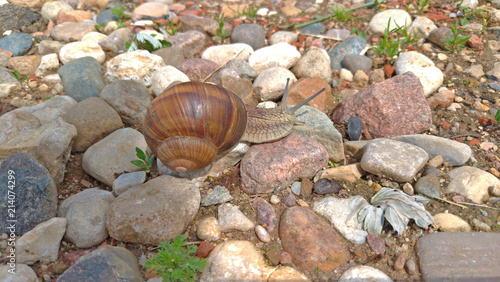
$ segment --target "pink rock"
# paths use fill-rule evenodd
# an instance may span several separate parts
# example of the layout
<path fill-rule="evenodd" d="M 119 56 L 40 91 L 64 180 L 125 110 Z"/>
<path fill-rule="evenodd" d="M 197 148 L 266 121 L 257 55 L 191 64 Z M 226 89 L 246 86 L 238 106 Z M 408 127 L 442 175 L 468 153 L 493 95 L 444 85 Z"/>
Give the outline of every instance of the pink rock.
<path fill-rule="evenodd" d="M 65 11 L 62 11 L 58 13 L 57 18 L 57 24 L 60 24 L 64 22 L 82 22 L 87 19 L 91 20 L 93 16 L 93 13 L 87 11 L 77 10 L 69 10 Z"/>
<path fill-rule="evenodd" d="M 241 174 L 241 186 L 242 190 L 249 194 L 253 194 L 270 193 L 276 188 L 280 186 L 284 187 L 290 184 L 296 179 L 303 177 L 311 178 L 317 171 L 326 166 L 328 158 L 328 154 L 325 148 L 317 141 L 311 138 L 292 133 L 288 136 L 280 140 L 275 142 L 253 145 L 245 155 L 241 162 L 240 172 Z"/>
<path fill-rule="evenodd" d="M 79 41 L 86 34 L 95 31 L 95 22 L 66 22 L 56 25 L 50 32 L 50 36 L 55 40 L 64 42 L 68 42 Z"/>
<path fill-rule="evenodd" d="M 471 36 L 467 42 L 467 45 L 472 48 L 476 50 L 482 50 L 484 49 L 484 45 L 480 38 L 475 34 L 471 34 Z"/>
<path fill-rule="evenodd" d="M 180 65 L 179 70 L 184 73 L 189 77 L 190 81 L 202 81 L 211 73 L 216 70 L 219 66 L 218 64 L 210 60 L 204 59 L 194 58 L 186 61 Z M 218 72 L 215 72 L 206 82 L 211 82 L 220 85 L 221 83 L 220 77 Z"/>
<path fill-rule="evenodd" d="M 368 234 L 367 238 L 367 242 L 375 254 L 381 254 L 385 253 L 385 240 L 381 238 L 376 235 L 372 234 Z"/>
<path fill-rule="evenodd" d="M 133 15 L 133 19 L 135 20 L 146 19 L 154 19 L 165 18 L 169 11 L 169 9 L 168 5 L 161 3 L 153 2 L 149 2 L 141 5 L 134 9 Z"/>
<path fill-rule="evenodd" d="M 419 133 L 430 128 L 432 119 L 431 114 L 431 110 L 425 98 L 424 91 L 419 79 L 412 72 L 408 72 L 384 81 L 380 83 L 374 84 L 363 89 L 356 94 L 348 97 L 341 102 L 334 110 L 332 114 L 332 120 L 336 123 L 343 124 L 352 116 L 358 116 L 361 120 L 363 124 L 363 134 L 366 140 L 370 140 L 376 138 L 390 138 L 395 136 Z"/>
<path fill-rule="evenodd" d="M 277 219 L 276 214 L 272 206 L 264 199 L 260 197 L 256 197 L 258 198 L 255 198 L 252 204 L 253 208 L 256 210 L 257 216 L 257 224 L 262 225 L 266 225 L 266 229 L 269 233 L 271 232 L 276 228 L 277 224 Z"/>
<path fill-rule="evenodd" d="M 172 45 L 177 47 L 182 48 L 183 54 L 185 58 L 192 58 L 196 55 L 200 55 L 201 51 L 205 50 L 205 44 L 207 40 L 207 36 L 203 33 L 199 31 L 194 30 L 190 30 L 185 32 L 179 32 L 174 35 L 169 37 L 168 40 Z"/>
<path fill-rule="evenodd" d="M 280 219 L 279 233 L 282 243 L 283 249 L 290 254 L 293 260 L 294 264 L 304 271 L 316 271 L 317 267 L 321 271 L 327 272 L 333 270 L 347 261 L 348 257 L 347 251 L 341 244 L 339 235 L 330 225 L 325 219 L 319 216 L 309 209 L 297 206 L 286 209 Z"/>
<path fill-rule="evenodd" d="M 433 109 L 437 107 L 437 106 L 441 106 L 443 108 L 447 108 L 454 102 L 455 94 L 450 90 L 446 89 L 442 89 L 435 95 L 429 98 L 428 99 L 429 106 Z"/>
<path fill-rule="evenodd" d="M 281 265 L 291 265 L 292 263 L 292 257 L 289 253 L 285 252 L 283 252 L 280 254 L 279 261 Z"/>

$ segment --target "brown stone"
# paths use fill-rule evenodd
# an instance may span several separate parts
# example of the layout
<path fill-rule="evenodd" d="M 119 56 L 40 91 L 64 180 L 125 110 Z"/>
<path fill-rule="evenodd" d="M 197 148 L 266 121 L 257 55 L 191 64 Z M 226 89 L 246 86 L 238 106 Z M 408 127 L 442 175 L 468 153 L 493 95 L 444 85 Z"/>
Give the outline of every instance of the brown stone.
<path fill-rule="evenodd" d="M 32 55 L 30 56 L 21 56 L 13 57 L 9 59 L 9 63 L 12 69 L 16 70 L 20 76 L 22 76 L 34 74 L 41 62 L 41 56 L 37 55 Z"/>
<path fill-rule="evenodd" d="M 279 232 L 282 243 L 283 249 L 292 256 L 294 264 L 304 271 L 316 271 L 317 267 L 321 271 L 327 272 L 332 271 L 347 261 L 348 257 L 347 252 L 340 242 L 340 237 L 336 231 L 330 226 L 326 220 L 319 216 L 309 209 L 301 207 L 291 207 L 284 212 L 281 218 Z"/>
<path fill-rule="evenodd" d="M 402 253 L 400 253 L 396 258 L 394 262 L 394 268 L 397 270 L 402 270 L 404 267 L 406 262 L 406 258 L 404 254 Z"/>
<path fill-rule="evenodd" d="M 201 241 L 200 245 L 199 245 L 197 250 L 195 254 L 196 257 L 203 258 L 207 258 L 210 253 L 215 247 L 215 246 L 205 241 Z"/>
<path fill-rule="evenodd" d="M 429 41 L 437 45 L 443 49 L 446 50 L 446 48 L 444 48 L 448 45 L 444 42 L 448 40 L 448 38 L 453 38 L 453 34 L 450 28 L 448 27 L 443 27 L 432 30 L 427 38 Z"/>
<path fill-rule="evenodd" d="M 306 199 L 312 194 L 312 190 L 314 185 L 314 183 L 307 178 L 302 178 L 301 185 L 301 189 L 300 193 L 303 198 Z"/>
<path fill-rule="evenodd" d="M 290 87 L 287 98 L 287 105 L 294 105 L 298 104 L 322 89 L 325 88 L 325 91 L 315 98 L 306 104 L 321 110 L 329 115 L 334 107 L 334 99 L 332 94 L 330 85 L 323 79 L 318 77 L 313 78 L 301 78 Z"/>
<path fill-rule="evenodd" d="M 258 104 L 258 100 L 255 94 L 254 96 L 252 82 L 245 78 L 240 78 L 229 76 L 225 76 L 221 78 L 222 87 L 238 95 L 242 99 L 245 104 L 254 105 L 254 106 Z"/>
<path fill-rule="evenodd" d="M 65 11 L 62 11 L 58 13 L 57 18 L 57 24 L 60 24 L 64 22 L 82 22 L 85 20 L 91 20 L 93 17 L 93 13 L 87 11 L 79 10 L 69 10 Z"/>
<path fill-rule="evenodd" d="M 269 193 L 279 186 L 283 187 L 291 184 L 295 179 L 303 177 L 311 178 L 315 175 L 317 171 L 326 166 L 328 158 L 328 154 L 325 148 L 317 141 L 311 138 L 293 133 L 279 141 L 253 145 L 245 155 L 241 162 L 241 189 L 249 194 L 254 194 Z"/>
<path fill-rule="evenodd" d="M 453 102 L 455 97 L 455 95 L 452 91 L 447 89 L 443 89 L 430 98 L 428 98 L 428 103 L 431 109 L 435 109 L 437 106 L 441 106 L 442 108 L 446 108 L 450 106 Z"/>
<path fill-rule="evenodd" d="M 473 49 L 478 50 L 482 50 L 484 49 L 484 45 L 480 38 L 475 34 L 471 34 L 470 36 L 471 36 L 467 42 L 467 45 Z"/>
<path fill-rule="evenodd" d="M 381 238 L 376 235 L 372 234 L 368 234 L 367 238 L 366 239 L 369 245 L 376 255 L 377 254 L 384 254 L 385 252 L 385 240 Z"/>
<path fill-rule="evenodd" d="M 174 35 L 169 37 L 168 40 L 172 45 L 177 47 L 182 48 L 183 53 L 185 58 L 192 58 L 201 53 L 201 51 L 205 49 L 205 45 L 207 38 L 205 34 L 199 31 L 192 30 L 184 32 L 179 32 Z"/>
<path fill-rule="evenodd" d="M 181 48 L 172 46 L 173 47 L 159 49 L 153 52 L 153 54 L 158 55 L 162 58 L 165 64 L 166 65 L 170 65 L 176 67 L 174 68 L 179 68 L 186 60 L 184 57 L 183 52 Z"/>
<path fill-rule="evenodd" d="M 336 123 L 342 124 L 347 122 L 348 118 L 352 116 L 357 116 L 361 119 L 363 126 L 363 133 L 364 139 L 370 140 L 376 138 L 390 138 L 395 136 L 420 133 L 430 128 L 432 119 L 431 114 L 431 110 L 425 98 L 424 91 L 419 79 L 411 72 L 407 72 L 380 83 L 374 84 L 361 90 L 356 94 L 345 99 L 335 108 L 332 114 L 332 120 Z"/>
<path fill-rule="evenodd" d="M 80 41 L 83 36 L 88 33 L 95 31 L 95 22 L 80 22 L 82 23 L 74 22 L 66 22 L 56 25 L 50 32 L 50 36 L 55 40 L 59 41 L 66 42 Z"/>
<path fill-rule="evenodd" d="M 219 66 L 218 64 L 210 60 L 195 58 L 185 61 L 179 68 L 179 70 L 184 73 L 189 77 L 190 81 L 202 81 L 212 72 L 216 70 Z M 221 86 L 219 72 L 215 72 L 206 82 L 211 82 Z"/>

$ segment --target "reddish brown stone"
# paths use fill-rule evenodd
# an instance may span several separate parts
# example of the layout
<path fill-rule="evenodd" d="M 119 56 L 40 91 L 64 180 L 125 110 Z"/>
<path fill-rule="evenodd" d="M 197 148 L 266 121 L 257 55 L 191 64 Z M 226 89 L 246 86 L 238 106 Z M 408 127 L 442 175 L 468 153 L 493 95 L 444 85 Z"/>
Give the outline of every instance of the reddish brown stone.
<path fill-rule="evenodd" d="M 210 253 L 215 247 L 215 246 L 205 241 L 201 241 L 200 245 L 199 245 L 197 250 L 195 254 L 196 257 L 203 258 L 207 258 Z"/>
<path fill-rule="evenodd" d="M 484 45 L 480 38 L 475 34 L 471 34 L 471 36 L 467 42 L 467 45 L 472 48 L 476 50 L 482 50 L 484 49 Z"/>
<path fill-rule="evenodd" d="M 395 70 L 394 67 L 393 67 L 389 65 L 384 65 L 383 70 L 386 77 L 387 78 L 393 77 L 392 76 Z"/>
<path fill-rule="evenodd" d="M 60 24 L 64 22 L 82 22 L 87 19 L 92 19 L 93 15 L 93 13 L 87 11 L 79 10 L 69 10 L 65 11 L 62 11 L 58 13 L 57 18 L 57 24 Z"/>
<path fill-rule="evenodd" d="M 277 217 L 273 208 L 265 199 L 258 197 L 253 200 L 252 207 L 256 210 L 257 216 L 257 224 L 265 226 L 266 229 L 269 233 L 273 231 L 277 226 Z"/>
<path fill-rule="evenodd" d="M 282 265 L 291 265 L 292 263 L 292 257 L 289 253 L 285 252 L 282 252 L 279 258 L 279 263 Z"/>
<path fill-rule="evenodd" d="M 431 109 L 435 109 L 437 106 L 441 106 L 442 108 L 446 108 L 450 106 L 453 102 L 455 97 L 455 94 L 450 90 L 446 89 L 446 90 L 439 91 L 438 93 L 429 98 L 428 99 L 428 103 Z"/>
<path fill-rule="evenodd" d="M 282 241 L 283 249 L 290 254 L 293 260 L 294 264 L 304 271 L 316 271 L 317 267 L 321 271 L 327 272 L 332 271 L 347 261 L 348 257 L 347 252 L 340 242 L 340 237 L 336 231 L 329 225 L 327 221 L 309 209 L 297 206 L 286 209 L 281 218 L 279 230 L 279 234 Z"/>
<path fill-rule="evenodd" d="M 64 263 L 70 266 L 74 264 L 80 257 L 86 255 L 95 250 L 95 248 L 91 248 L 91 249 L 82 250 L 78 251 L 63 253 L 62 254 L 62 259 Z"/>
<path fill-rule="evenodd" d="M 178 69 L 187 75 L 191 81 L 202 81 L 212 72 L 216 70 L 219 66 L 218 64 L 210 60 L 195 58 L 185 61 Z M 221 81 L 218 72 L 215 72 L 206 82 L 211 82 L 221 86 Z"/>
<path fill-rule="evenodd" d="M 325 148 L 316 140 L 297 134 L 293 133 L 279 141 L 254 145 L 247 152 L 241 162 L 240 168 L 241 180 L 241 189 L 249 194 L 260 194 L 269 193 L 279 186 L 283 187 L 291 184 L 295 179 L 303 177 L 309 178 L 314 176 L 316 172 L 326 166 L 328 158 L 328 154 Z"/>
<path fill-rule="evenodd" d="M 373 234 L 369 234 L 366 239 L 369 245 L 376 255 L 377 254 L 381 254 L 385 253 L 385 240 Z"/>
<path fill-rule="evenodd" d="M 31 74 L 34 74 L 41 62 L 41 56 L 37 55 L 32 55 L 30 56 L 21 56 L 13 57 L 9 59 L 9 63 L 12 68 L 13 69 L 17 70 L 19 75 L 23 76 Z"/>
<path fill-rule="evenodd" d="M 441 125 L 443 129 L 448 130 L 451 126 L 451 124 L 447 122 L 443 122 Z"/>
<path fill-rule="evenodd" d="M 333 121 L 340 124 L 346 123 L 350 116 L 357 116 L 361 119 L 363 126 L 363 135 L 366 140 L 377 138 L 390 138 L 395 136 L 420 133 L 430 128 L 432 119 L 431 114 L 431 110 L 425 98 L 424 91 L 419 79 L 412 72 L 408 72 L 384 81 L 380 83 L 374 84 L 363 89 L 356 94 L 346 98 L 334 109 L 332 116 Z"/>
<path fill-rule="evenodd" d="M 334 99 L 331 93 L 331 88 L 329 84 L 320 77 L 316 77 L 312 78 L 301 78 L 290 87 L 287 98 L 287 105 L 294 105 L 298 104 L 322 89 L 325 88 L 325 91 L 318 96 L 312 100 L 307 104 L 318 109 L 328 114 L 330 113 L 334 107 Z"/>
<path fill-rule="evenodd" d="M 394 268 L 397 270 L 401 270 L 403 269 L 405 265 L 406 259 L 405 255 L 402 253 L 400 253 L 396 258 L 395 262 L 394 263 Z"/>

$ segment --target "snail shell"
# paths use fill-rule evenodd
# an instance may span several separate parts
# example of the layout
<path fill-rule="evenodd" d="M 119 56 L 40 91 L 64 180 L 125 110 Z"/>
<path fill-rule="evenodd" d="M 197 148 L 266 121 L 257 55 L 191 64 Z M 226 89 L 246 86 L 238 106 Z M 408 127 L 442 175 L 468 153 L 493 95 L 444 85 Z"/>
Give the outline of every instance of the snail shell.
<path fill-rule="evenodd" d="M 187 82 L 170 87 L 153 100 L 147 111 L 144 121 L 144 133 L 147 144 L 164 165 L 173 170 L 180 173 L 187 173 L 199 170 L 206 170 L 219 154 L 221 155 L 233 147 L 240 141 L 248 141 L 254 143 L 262 143 L 278 140 L 291 133 L 295 118 L 295 111 L 322 92 L 324 89 L 304 101 L 298 105 L 290 108 L 286 104 L 271 109 L 259 108 L 245 104 L 238 96 L 223 88 L 215 85 L 197 82 Z M 286 89 L 285 91 L 283 101 L 286 101 Z"/>

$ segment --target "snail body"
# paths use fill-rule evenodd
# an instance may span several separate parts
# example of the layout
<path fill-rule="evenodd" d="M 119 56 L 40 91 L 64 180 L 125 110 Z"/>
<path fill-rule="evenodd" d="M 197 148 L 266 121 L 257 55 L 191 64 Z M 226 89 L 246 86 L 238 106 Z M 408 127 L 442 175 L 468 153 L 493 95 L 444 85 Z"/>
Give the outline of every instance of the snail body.
<path fill-rule="evenodd" d="M 154 99 L 148 108 L 144 121 L 144 133 L 146 141 L 149 147 L 166 167 L 180 173 L 187 173 L 208 168 L 217 156 L 229 150 L 241 141 L 256 143 L 270 142 L 281 139 L 291 133 L 295 119 L 294 111 L 322 92 L 317 93 L 295 107 L 290 108 L 286 105 L 281 105 L 275 108 L 267 109 L 244 104 L 238 96 L 223 88 L 212 84 L 197 82 L 185 82 L 169 88 Z M 286 89 L 284 99 L 286 99 Z"/>

